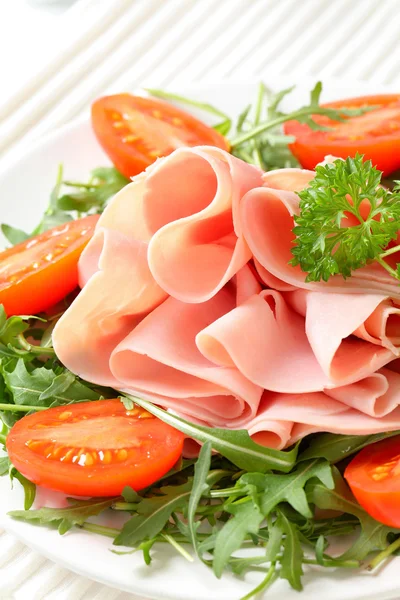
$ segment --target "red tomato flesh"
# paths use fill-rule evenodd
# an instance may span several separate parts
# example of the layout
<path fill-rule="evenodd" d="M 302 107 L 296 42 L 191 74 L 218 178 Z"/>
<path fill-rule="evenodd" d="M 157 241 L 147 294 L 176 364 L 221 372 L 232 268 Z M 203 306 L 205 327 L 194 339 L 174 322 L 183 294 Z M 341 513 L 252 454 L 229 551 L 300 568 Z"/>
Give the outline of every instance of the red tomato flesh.
<path fill-rule="evenodd" d="M 364 155 L 366 160 L 371 159 L 373 164 L 387 175 L 400 168 L 400 95 L 390 94 L 386 95 L 366 96 L 328 103 L 323 106 L 337 109 L 342 108 L 358 108 L 364 106 L 379 107 L 356 117 L 349 117 L 343 122 L 333 121 L 323 115 L 315 115 L 314 119 L 318 124 L 331 128 L 326 131 L 320 130 L 314 131 L 306 124 L 302 124 L 296 121 L 289 121 L 284 126 L 285 134 L 294 136 L 296 140 L 290 147 L 291 151 L 305 169 L 312 169 L 329 154 L 342 158 L 354 157 L 357 152 Z"/>
<path fill-rule="evenodd" d="M 92 104 L 92 126 L 98 141 L 117 169 L 124 175 L 129 178 L 143 171 L 159 157 L 168 155 L 176 149 L 183 146 L 212 145 L 229 151 L 229 143 L 222 135 L 196 118 L 166 102 L 149 98 L 145 98 L 124 93 L 100 98 Z"/>
<path fill-rule="evenodd" d="M 354 495 L 362 507 L 376 520 L 391 527 L 400 528 L 400 437 L 396 436 L 371 445 L 365 448 L 350 462 L 345 471 L 344 475 Z"/>
<path fill-rule="evenodd" d="M 156 481 L 171 469 L 181 456 L 184 438 L 183 434 L 139 407 L 127 411 L 119 399 L 79 403 L 53 408 L 24 417 L 15 424 L 8 435 L 6 445 L 11 462 L 25 477 L 36 484 L 72 495 L 98 497 L 120 495 L 125 485 L 137 490 L 143 489 Z"/>
<path fill-rule="evenodd" d="M 93 234 L 99 215 L 95 215 L 60 225 L 0 253 L 0 302 L 4 307 L 8 316 L 26 314 L 36 314 L 51 307 L 64 298 L 78 286 L 78 260 L 84 248 Z"/>

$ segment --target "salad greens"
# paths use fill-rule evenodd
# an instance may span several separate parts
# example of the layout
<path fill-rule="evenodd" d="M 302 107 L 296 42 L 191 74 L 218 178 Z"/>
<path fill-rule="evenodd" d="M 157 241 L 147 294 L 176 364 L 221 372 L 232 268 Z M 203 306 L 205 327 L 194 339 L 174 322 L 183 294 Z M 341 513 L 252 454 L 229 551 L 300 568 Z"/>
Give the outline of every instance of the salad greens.
<path fill-rule="evenodd" d="M 266 590 L 277 578 L 286 579 L 295 590 L 301 590 L 304 565 L 315 565 L 328 568 L 374 568 L 400 549 L 400 531 L 378 524 L 357 504 L 341 475 L 346 460 L 365 446 L 400 433 L 394 432 L 365 436 L 313 434 L 286 451 L 269 449 L 253 442 L 247 431 L 212 428 L 191 423 L 140 398 L 121 393 L 121 400 L 128 410 L 138 405 L 202 444 L 197 461 L 183 460 L 155 484 L 138 493 L 127 487 L 119 498 L 69 499 L 68 507 L 31 510 L 36 488 L 12 466 L 7 456 L 0 458 L 0 473 L 18 479 L 25 489 L 25 510 L 15 510 L 9 514 L 15 518 L 43 525 L 56 526 L 62 535 L 75 526 L 111 538 L 117 554 L 141 551 L 146 564 L 153 562 L 152 549 L 155 543 L 169 544 L 188 561 L 193 561 L 193 553 L 219 577 L 226 571 L 241 576 L 248 571 L 261 572 L 262 579 L 258 586 L 241 600 L 247 600 Z M 297 219 L 293 264 L 299 264 L 311 280 L 327 279 L 336 272 L 346 276 L 370 260 L 383 261 L 388 252 L 382 251 L 400 227 L 399 193 L 379 188 L 380 173 L 359 157 L 317 168 L 317 176 L 308 189 L 300 193 L 300 215 Z M 115 391 L 88 383 L 73 374 L 60 363 L 53 349 L 51 335 L 57 321 L 73 299 L 69 297 L 48 315 L 8 317 L 0 306 L 0 417 L 3 424 L 0 441 L 4 446 L 9 429 L 25 414 L 77 402 L 115 397 Z M 213 106 L 157 90 L 148 90 L 152 95 L 198 108 L 220 119 L 214 128 L 229 138 L 233 155 L 267 170 L 298 165 L 288 146 L 294 139 L 281 133 L 280 126 L 293 118 L 315 128 L 321 127 L 312 118 L 316 113 L 341 121 L 345 116 L 362 114 L 367 108 L 335 110 L 318 105 L 322 87 L 319 82 L 311 92 L 309 104 L 292 112 L 282 112 L 280 105 L 293 88 L 273 94 L 261 83 L 255 104 L 247 106 L 234 124 L 232 118 Z M 61 166 L 47 209 L 38 226 L 29 234 L 5 224 L 0 227 L 10 244 L 16 244 L 51 227 L 78 217 L 102 212 L 110 198 L 130 182 L 113 168 L 96 168 L 86 183 L 64 180 Z M 127 520 L 119 530 L 87 520 L 111 509 L 126 512 Z M 331 555 L 329 545 L 331 540 L 351 533 L 346 550 L 339 556 Z M 347 231 L 339 228 L 345 210 L 360 219 L 360 225 Z M 373 210 L 367 218 L 361 218 L 360 206 L 365 197 L 370 200 Z M 347 199 L 347 193 L 353 198 L 353 205 Z"/>
<path fill-rule="evenodd" d="M 313 129 L 326 129 L 314 120 L 313 115 L 322 115 L 337 121 L 342 121 L 347 117 L 360 115 L 377 107 L 374 106 L 357 108 L 345 108 L 335 109 L 320 106 L 320 98 L 322 90 L 322 83 L 318 82 L 310 93 L 309 104 L 292 112 L 284 112 L 280 107 L 283 100 L 294 90 L 294 86 L 276 93 L 271 92 L 262 82 L 259 86 L 256 100 L 254 105 L 248 105 L 238 117 L 234 125 L 233 119 L 217 108 L 207 103 L 200 102 L 161 90 L 151 89 L 145 90 L 150 94 L 159 98 L 176 102 L 197 108 L 212 115 L 223 119 L 213 127 L 227 138 L 230 143 L 232 154 L 249 163 L 257 165 L 265 171 L 274 169 L 298 166 L 298 162 L 290 151 L 288 144 L 294 142 L 294 137 L 282 134 L 281 125 L 288 121 L 295 120 L 308 125 Z"/>
<path fill-rule="evenodd" d="M 60 164 L 58 171 L 56 183 L 51 193 L 49 204 L 40 222 L 32 232 L 28 233 L 6 224 L 1 224 L 1 231 L 11 245 L 15 245 L 56 226 L 75 219 L 93 214 L 101 213 L 110 199 L 130 182 L 113 167 L 100 167 L 93 170 L 87 182 L 75 182 L 63 179 L 63 168 Z M 71 189 L 66 193 L 62 193 L 63 186 Z"/>

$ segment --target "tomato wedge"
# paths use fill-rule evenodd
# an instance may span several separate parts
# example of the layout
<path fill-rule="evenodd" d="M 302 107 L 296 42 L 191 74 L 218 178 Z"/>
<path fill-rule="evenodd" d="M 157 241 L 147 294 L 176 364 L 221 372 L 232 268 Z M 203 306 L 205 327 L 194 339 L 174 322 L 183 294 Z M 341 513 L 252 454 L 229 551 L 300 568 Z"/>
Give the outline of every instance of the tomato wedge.
<path fill-rule="evenodd" d="M 184 146 L 209 145 L 216 146 L 225 150 L 229 150 L 229 144 L 223 136 L 191 115 L 163 101 L 128 94 L 124 93 L 100 98 L 92 106 L 92 126 L 98 141 L 117 169 L 128 178 L 141 172 L 159 157 L 167 155 L 179 147 Z"/>
<path fill-rule="evenodd" d="M 87 496 L 110 496 L 119 495 L 127 484 L 137 491 L 153 483 L 170 470 L 182 454 L 184 435 L 141 408 L 127 410 L 119 399 L 81 403 L 53 408 L 24 417 L 15 424 L 8 435 L 6 445 L 11 462 L 26 478 L 39 485 L 68 494 Z"/>
<path fill-rule="evenodd" d="M 391 527 L 400 528 L 400 437 L 396 436 L 371 445 L 365 448 L 350 462 L 345 471 L 344 475 L 350 486 L 353 493 L 360 504 L 375 519 Z"/>
<path fill-rule="evenodd" d="M 318 115 L 313 116 L 316 122 L 332 129 L 325 131 L 313 130 L 306 124 L 302 124 L 296 121 L 289 121 L 284 126 L 285 134 L 295 136 L 296 140 L 289 148 L 304 168 L 312 169 L 329 154 L 343 158 L 350 156 L 354 157 L 357 152 L 364 155 L 366 159 L 371 159 L 373 164 L 387 175 L 400 168 L 400 95 L 389 94 L 359 97 L 328 103 L 322 106 L 336 108 L 356 108 L 364 106 L 376 106 L 380 107 L 356 117 L 349 117 L 343 122 L 333 121 L 324 116 Z"/>
<path fill-rule="evenodd" d="M 60 225 L 0 253 L 0 304 L 3 304 L 8 316 L 23 314 L 36 314 L 49 308 L 61 300 L 78 286 L 78 260 L 85 246 L 92 237 L 99 215 L 95 215 Z"/>

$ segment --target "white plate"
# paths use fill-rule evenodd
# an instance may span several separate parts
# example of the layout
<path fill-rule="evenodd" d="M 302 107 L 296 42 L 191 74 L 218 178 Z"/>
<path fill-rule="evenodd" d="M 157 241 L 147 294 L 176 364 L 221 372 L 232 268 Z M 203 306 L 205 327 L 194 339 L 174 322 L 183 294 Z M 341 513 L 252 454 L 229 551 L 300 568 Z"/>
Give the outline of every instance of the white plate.
<path fill-rule="evenodd" d="M 57 531 L 13 520 L 6 516 L 7 511 L 23 507 L 22 493 L 19 486 L 12 491 L 7 477 L 0 481 L 0 525 L 32 548 L 65 567 L 95 580 L 135 594 L 140 597 L 161 600 L 237 600 L 248 592 L 260 581 L 260 577 L 254 574 L 242 581 L 227 574 L 219 581 L 205 566 L 198 562 L 191 564 L 175 554 L 174 550 L 166 544 L 155 549 L 153 566 L 146 568 L 140 554 L 118 556 L 110 552 L 112 540 L 75 529 L 61 538 Z M 17 163 L 0 171 L 0 220 L 22 228 L 33 228 L 47 205 L 50 190 L 54 185 L 58 164 L 63 162 L 67 179 L 86 178 L 91 168 L 110 163 L 99 147 L 91 130 L 88 117 L 81 121 L 61 129 L 27 151 Z M 398 573 L 400 562 L 399 558 L 392 561 L 378 574 L 356 573 L 343 570 L 335 572 L 317 568 L 308 570 L 304 578 L 305 592 L 301 597 L 283 581 L 278 581 L 268 593 L 269 600 L 302 600 L 319 600 L 322 591 L 325 600 L 360 600 L 393 599 L 400 595 Z M 234 83 L 181 87 L 178 92 L 216 104 L 230 114 L 236 114 L 255 98 L 256 83 Z M 371 93 L 395 91 L 373 85 L 341 81 L 327 81 L 324 91 L 324 100 Z M 39 490 L 37 507 L 48 501 L 55 503 L 63 502 L 61 496 Z M 314 83 L 309 81 L 293 94 L 292 101 L 296 106 L 307 98 L 306 90 Z M 271 78 L 265 82 L 277 90 L 290 85 L 293 81 Z M 118 528 L 122 517 L 114 513 L 104 517 L 102 522 Z"/>

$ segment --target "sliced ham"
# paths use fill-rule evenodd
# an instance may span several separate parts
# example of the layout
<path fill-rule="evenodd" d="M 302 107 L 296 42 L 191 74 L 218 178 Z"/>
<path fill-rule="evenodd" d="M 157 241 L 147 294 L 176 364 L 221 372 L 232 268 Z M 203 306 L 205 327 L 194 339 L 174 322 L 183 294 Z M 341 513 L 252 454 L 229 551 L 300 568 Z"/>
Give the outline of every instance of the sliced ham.
<path fill-rule="evenodd" d="M 163 399 L 160 403 L 170 408 L 178 409 L 184 407 L 185 414 L 192 414 L 189 407 L 195 402 L 196 407 L 196 416 L 205 420 L 220 417 L 213 422 L 224 424 L 232 420 L 244 421 L 256 414 L 262 392 L 262 388 L 251 382 L 232 365 L 224 366 L 217 365 L 206 358 L 198 349 L 195 342 L 196 335 L 235 306 L 235 291 L 232 286 L 227 286 L 210 300 L 199 304 L 184 303 L 170 297 L 137 325 L 135 329 L 115 348 L 110 359 L 110 367 L 113 374 L 120 383 L 120 387 L 157 395 Z M 180 403 L 176 399 L 182 399 Z"/>
<path fill-rule="evenodd" d="M 376 337 L 371 344 L 370 335 L 361 336 L 366 327 L 371 315 L 375 315 L 384 302 L 387 298 L 376 294 L 355 294 L 308 292 L 304 290 L 286 293 L 287 300 L 298 312 L 306 317 L 305 326 L 305 331 L 315 356 L 323 371 L 336 385 L 342 385 L 346 378 L 356 375 L 355 380 L 369 375 L 394 359 L 395 355 L 391 349 L 396 349 L 384 331 L 379 345 Z M 363 339 L 358 339 L 350 334 L 356 333 Z M 384 329 L 383 324 L 384 317 L 382 316 L 380 329 Z"/>
<path fill-rule="evenodd" d="M 154 278 L 167 293 L 185 302 L 200 302 L 208 300 L 246 264 L 252 256 L 243 238 L 238 214 L 241 199 L 247 191 L 262 184 L 261 170 L 244 162 L 217 148 L 209 147 L 193 148 L 180 148 L 168 157 L 159 160 L 119 193 L 112 201 L 99 221 L 99 226 L 118 229 L 137 240 L 149 242 L 148 263 Z"/>
<path fill-rule="evenodd" d="M 282 448 L 291 444 L 308 434 L 320 431 L 352 435 L 363 435 L 400 429 L 400 408 L 397 404 L 393 410 L 380 418 L 376 418 L 349 407 L 321 392 L 306 394 L 281 394 L 265 391 L 256 417 L 247 423 L 246 427 L 252 437 L 256 440 L 261 440 L 263 435 L 271 433 L 276 442 L 276 448 Z M 281 438 L 276 435 L 277 431 L 286 432 L 286 438 L 283 434 Z M 287 430 L 282 428 L 282 422 L 287 424 Z M 397 394 L 399 399 L 399 388 L 397 383 Z M 287 433 L 290 427 L 290 434 Z"/>
<path fill-rule="evenodd" d="M 120 341 L 125 338 L 140 320 L 167 297 L 165 291 L 160 288 L 150 273 L 147 262 L 147 244 L 132 239 L 117 231 L 99 228 L 81 258 L 80 265 L 81 273 L 87 284 L 58 322 L 53 333 L 53 343 L 57 356 L 72 372 L 90 381 L 103 385 L 118 387 L 118 382 L 110 371 L 109 363 L 111 352 Z"/>
<path fill-rule="evenodd" d="M 368 303 L 369 296 L 331 295 L 300 291 L 286 294 L 287 298 L 302 299 L 307 303 L 307 319 L 292 309 L 278 291 L 265 290 L 215 321 L 197 335 L 196 342 L 201 352 L 216 364 L 235 366 L 251 381 L 268 390 L 290 393 L 312 392 L 347 385 L 370 375 L 393 359 L 394 355 L 391 350 L 349 336 L 371 313 L 382 297 Z M 361 302 L 366 297 L 366 308 Z M 345 304 L 347 300 L 350 310 Z"/>
<path fill-rule="evenodd" d="M 82 290 L 56 326 L 52 337 L 57 355 L 66 366 L 84 379 L 146 398 L 189 419 L 212 426 L 247 429 L 257 442 L 281 449 L 313 431 L 359 434 L 400 429 L 400 288 L 378 264 L 356 271 L 350 279 L 334 278 L 328 283 L 305 283 L 305 274 L 288 264 L 291 258 L 293 216 L 299 210 L 297 193 L 310 182 L 315 173 L 294 168 L 265 174 L 216 147 L 181 148 L 154 164 L 116 195 L 100 218 L 95 235 L 82 254 L 78 267 Z"/>

